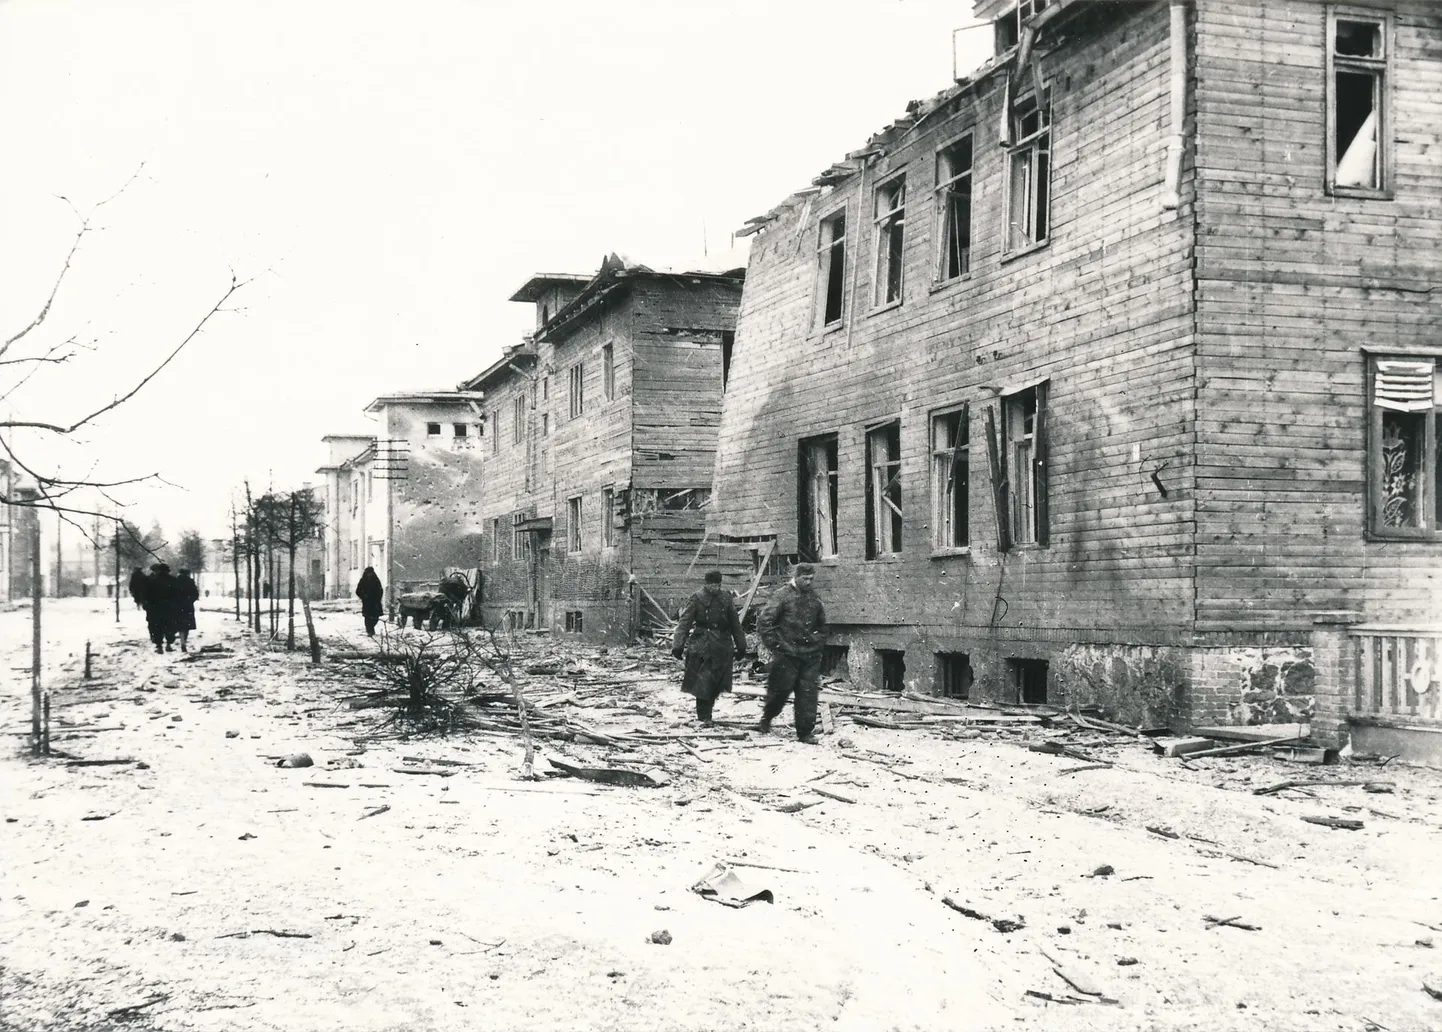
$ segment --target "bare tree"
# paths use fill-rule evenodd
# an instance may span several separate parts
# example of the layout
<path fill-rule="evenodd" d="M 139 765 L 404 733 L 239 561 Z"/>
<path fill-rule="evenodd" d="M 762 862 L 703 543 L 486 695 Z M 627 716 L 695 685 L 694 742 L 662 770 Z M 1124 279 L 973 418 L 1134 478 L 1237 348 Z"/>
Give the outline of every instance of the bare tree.
<path fill-rule="evenodd" d="M 204 542 L 199 533 L 193 529 L 182 532 L 178 546 L 178 561 L 181 566 L 196 575 L 206 570 L 206 556 Z"/>
<path fill-rule="evenodd" d="M 134 397 L 147 385 L 222 312 L 233 311 L 225 306 L 250 280 L 241 281 L 232 269 L 228 281 L 190 329 L 147 373 L 106 401 L 93 401 L 75 413 L 48 418 L 0 419 L 0 453 L 30 480 L 35 494 L 0 489 L 0 503 L 50 509 L 86 534 L 85 526 L 72 517 L 113 515 L 99 510 L 96 496 L 115 502 L 108 493 L 114 489 L 158 479 L 158 473 L 119 479 L 107 479 L 93 469 L 78 477 L 42 467 L 43 463 L 26 458 L 27 447 L 19 443 L 28 437 L 32 446 L 38 441 L 70 439 Z M 99 211 L 126 190 L 143 169 L 143 165 L 118 191 L 83 214 L 66 198 L 61 198 L 74 212 L 79 225 L 42 304 L 25 325 L 0 338 L 0 401 L 5 401 L 36 374 L 49 367 L 71 364 L 82 352 L 94 349 L 95 341 L 81 341 L 79 334 L 57 341 L 48 323 L 87 237 L 99 230 L 94 221 Z M 84 384 L 87 378 L 76 376 L 77 383 Z"/>
<path fill-rule="evenodd" d="M 299 490 L 267 496 L 275 530 L 275 540 L 287 552 L 288 584 L 288 616 L 287 649 L 292 651 L 295 646 L 295 566 L 297 551 L 304 542 L 315 538 L 324 525 L 325 512 L 323 504 L 309 487 Z"/>

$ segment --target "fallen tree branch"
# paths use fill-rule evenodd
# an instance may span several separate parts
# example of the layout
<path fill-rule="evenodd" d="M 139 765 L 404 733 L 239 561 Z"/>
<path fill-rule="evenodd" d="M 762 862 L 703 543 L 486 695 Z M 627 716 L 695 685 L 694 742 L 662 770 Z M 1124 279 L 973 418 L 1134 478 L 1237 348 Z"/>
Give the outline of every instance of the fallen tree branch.
<path fill-rule="evenodd" d="M 169 999 L 171 994 L 164 993 L 156 995 L 141 1003 L 128 1005 L 110 1010 L 106 1015 L 108 1019 L 114 1019 L 125 1020 L 136 1015 L 141 1011 Z"/>

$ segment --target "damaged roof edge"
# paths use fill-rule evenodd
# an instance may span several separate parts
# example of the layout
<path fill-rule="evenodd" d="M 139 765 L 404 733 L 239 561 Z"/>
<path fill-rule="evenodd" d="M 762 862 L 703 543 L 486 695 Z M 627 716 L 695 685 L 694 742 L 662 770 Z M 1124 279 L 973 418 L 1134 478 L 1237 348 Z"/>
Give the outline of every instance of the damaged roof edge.
<path fill-rule="evenodd" d="M 813 179 L 811 188 L 795 191 L 767 213 L 748 220 L 734 235 L 743 237 L 758 233 L 770 223 L 793 210 L 802 201 L 816 194 L 821 187 L 833 186 L 859 173 L 864 164 L 884 153 L 891 140 L 881 140 L 889 133 L 907 133 L 917 130 L 949 102 L 974 90 L 991 77 L 1014 64 L 1019 47 L 1014 45 L 1004 52 L 993 56 L 968 75 L 957 79 L 954 84 L 927 99 L 909 102 L 905 114 L 873 135 L 863 147 L 846 154 L 843 161 L 835 162 Z M 976 0 L 974 15 L 980 23 L 1004 16 L 1016 6 L 1015 0 Z M 1037 29 L 1058 18 L 1063 10 L 1077 6 L 1082 0 L 1056 0 L 1029 21 Z"/>
<path fill-rule="evenodd" d="M 400 392 L 378 396 L 365 406 L 362 411 L 368 414 L 376 412 L 389 405 L 408 404 L 421 404 L 450 405 L 484 401 L 485 396 L 483 392 L 469 390 L 463 387 L 454 391 L 434 391 Z"/>
<path fill-rule="evenodd" d="M 480 396 L 469 400 L 484 401 L 484 393 L 481 389 L 482 385 L 497 379 L 499 375 L 510 370 L 514 364 L 536 361 L 537 353 L 528 337 L 521 344 L 503 348 L 501 356 L 494 362 L 479 373 L 459 384 L 456 390 L 460 392 L 479 392 Z"/>
<path fill-rule="evenodd" d="M 538 333 L 538 339 L 555 342 L 565 339 L 567 330 L 576 325 L 583 316 L 616 292 L 628 285 L 627 280 L 642 278 L 666 279 L 673 278 L 739 282 L 745 279 L 745 269 L 740 267 L 722 272 L 657 270 L 642 264 L 629 262 L 613 252 L 602 263 L 598 271 L 575 298 L 560 309 Z"/>
<path fill-rule="evenodd" d="M 593 277 L 589 274 L 555 273 L 535 273 L 509 299 L 510 301 L 532 303 L 538 301 L 542 293 L 549 289 L 560 286 L 575 286 L 587 284 Z"/>

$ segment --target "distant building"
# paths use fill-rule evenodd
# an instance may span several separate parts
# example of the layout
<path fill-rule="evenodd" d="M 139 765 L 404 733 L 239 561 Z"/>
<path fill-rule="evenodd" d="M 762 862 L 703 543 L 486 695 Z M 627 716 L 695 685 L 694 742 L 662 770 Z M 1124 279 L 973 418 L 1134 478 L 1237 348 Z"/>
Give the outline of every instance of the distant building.
<path fill-rule="evenodd" d="M 750 571 L 741 552 L 704 547 L 704 509 L 709 499 L 721 404 L 744 273 L 662 272 L 611 255 L 595 275 L 549 274 L 533 276 L 511 299 L 536 306 L 536 332 L 461 387 L 484 392 L 488 438 L 483 448 L 484 488 L 479 495 L 479 560 L 484 576 L 483 611 L 488 622 L 542 628 L 597 640 L 624 640 L 646 624 L 672 617 L 708 567 L 724 561 L 734 586 L 745 589 Z"/>

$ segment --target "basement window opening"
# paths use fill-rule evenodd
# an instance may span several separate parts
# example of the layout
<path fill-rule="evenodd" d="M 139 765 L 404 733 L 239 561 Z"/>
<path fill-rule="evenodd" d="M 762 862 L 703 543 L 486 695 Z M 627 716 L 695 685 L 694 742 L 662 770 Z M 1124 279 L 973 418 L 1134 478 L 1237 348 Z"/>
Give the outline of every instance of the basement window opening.
<path fill-rule="evenodd" d="M 876 252 L 877 257 L 874 304 L 880 307 L 902 299 L 905 223 L 906 185 L 905 176 L 900 176 L 879 187 L 875 194 Z"/>
<path fill-rule="evenodd" d="M 467 424 L 463 423 L 455 423 L 452 425 L 453 437 L 458 438 L 467 438 L 469 434 L 469 428 Z"/>
<path fill-rule="evenodd" d="M 968 654 L 960 652 L 937 652 L 936 656 L 937 664 L 937 686 L 942 697 L 960 699 L 964 700 L 969 698 L 971 685 L 974 677 Z"/>
<path fill-rule="evenodd" d="M 569 633 L 583 633 L 583 611 L 573 610 L 569 610 L 565 612 L 565 630 Z"/>
<path fill-rule="evenodd" d="M 845 287 L 846 219 L 844 210 L 821 221 L 819 229 L 817 291 L 819 300 L 818 311 L 822 328 L 839 325 L 843 318 Z"/>
<path fill-rule="evenodd" d="M 1388 131 L 1385 99 L 1389 72 L 1390 21 L 1385 17 L 1360 16 L 1335 10 L 1329 11 L 1328 92 L 1328 186 L 1331 190 L 1381 192 L 1387 187 Z"/>
<path fill-rule="evenodd" d="M 1007 662 L 1009 684 L 1015 699 L 1022 704 L 1046 704 L 1047 698 L 1048 664 L 1047 660 L 1010 658 Z"/>
<path fill-rule="evenodd" d="M 428 422 L 426 425 L 427 436 L 439 436 L 441 433 L 441 423 Z"/>
<path fill-rule="evenodd" d="M 808 562 L 837 556 L 838 437 L 835 433 L 801 440 L 798 446 L 798 552 Z"/>
<path fill-rule="evenodd" d="M 903 520 L 901 487 L 900 422 L 895 421 L 868 431 L 866 437 L 867 465 L 867 518 L 866 559 L 899 554 L 902 547 Z"/>
<path fill-rule="evenodd" d="M 905 689 L 905 658 L 903 650 L 885 649 L 875 649 L 880 668 L 880 685 L 882 691 L 900 695 Z"/>

